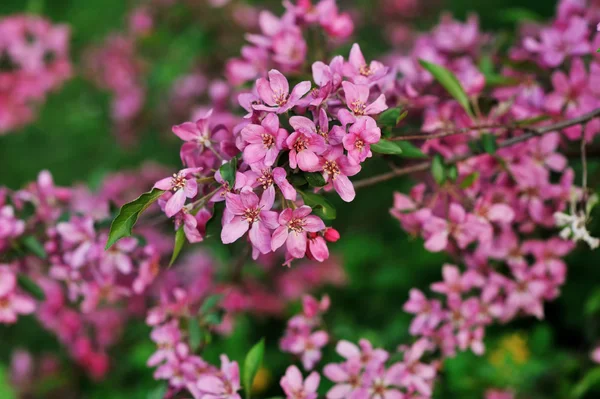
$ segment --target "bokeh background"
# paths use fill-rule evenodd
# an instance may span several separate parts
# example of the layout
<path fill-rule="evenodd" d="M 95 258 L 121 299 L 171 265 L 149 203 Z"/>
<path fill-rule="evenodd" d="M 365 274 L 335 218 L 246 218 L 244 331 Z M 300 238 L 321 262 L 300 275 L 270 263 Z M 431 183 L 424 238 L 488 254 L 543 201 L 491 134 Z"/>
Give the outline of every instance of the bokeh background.
<path fill-rule="evenodd" d="M 40 170 L 49 169 L 59 185 L 70 185 L 77 182 L 96 187 L 107 173 L 137 167 L 146 161 L 154 161 L 176 170 L 180 164 L 178 153 L 180 142 L 170 131 L 171 124 L 184 121 L 169 113 L 169 95 L 177 79 L 198 67 L 216 77 L 222 74 L 224 60 L 237 54 L 242 40 L 241 29 L 224 25 L 218 11 L 199 8 L 191 11 L 184 6 L 173 7 L 141 45 L 141 54 L 149 61 L 140 66 L 142 82 L 147 92 L 145 107 L 130 138 L 117 133 L 110 117 L 111 94 L 95 85 L 85 73 L 86 53 L 109 35 L 125 29 L 128 13 L 135 4 L 126 0 L 0 0 L 0 17 L 29 11 L 40 12 L 56 23 L 67 23 L 72 29 L 71 52 L 76 75 L 46 100 L 35 123 L 0 138 L 0 184 L 15 188 L 35 179 Z M 582 249 L 570 256 L 568 279 L 560 299 L 546 306 L 547 319 L 541 322 L 530 318 L 492 328 L 488 334 L 486 355 L 480 357 L 464 352 L 446 363 L 434 397 L 440 398 L 478 398 L 489 387 L 508 388 L 518 393 L 518 398 L 551 398 L 600 397 L 600 368 L 594 368 L 588 353 L 600 340 L 600 253 Z M 351 340 L 367 337 L 376 345 L 390 349 L 407 340 L 410 317 L 401 310 L 411 287 L 425 288 L 439 279 L 441 266 L 446 260 L 444 255 L 427 253 L 421 243 L 408 237 L 389 214 L 394 191 L 407 191 L 413 182 L 407 177 L 362 190 L 351 204 L 336 203 L 338 214 L 336 225 L 344 238 L 331 247 L 347 273 L 348 286 L 326 290 L 332 297 L 333 310 L 327 320 L 335 334 Z M 145 364 L 154 347 L 148 338 L 148 329 L 141 320 L 128 326 L 123 341 L 111 351 L 117 361 L 106 379 L 94 382 L 73 368 L 51 381 L 39 392 L 41 397 L 63 383 L 75 387 L 84 398 L 151 398 L 158 384 Z M 508 37 L 524 19 L 544 19 L 554 15 L 555 1 L 489 0 L 440 0 L 412 22 L 422 30 L 436 23 L 441 12 L 449 12 L 462 20 L 471 12 L 479 14 L 483 31 L 505 31 Z M 29 317 L 15 327 L 0 327 L 0 399 L 11 398 L 8 371 L 11 350 L 20 345 L 38 353 L 62 350 L 57 342 Z M 256 320 L 248 318 L 239 322 L 232 336 L 215 342 L 206 357 L 214 361 L 219 353 L 226 352 L 234 359 L 242 359 L 248 348 L 262 336 L 275 343 L 280 337 L 286 320 Z M 278 380 L 288 360 L 281 353 L 268 352 L 257 390 L 257 398 L 278 395 Z M 355 36 L 368 58 L 382 54 L 388 46 L 379 30 L 361 29 L 360 24 Z M 378 18 L 376 0 L 340 1 L 341 6 L 358 10 L 360 19 Z M 253 0 L 248 3 L 280 12 L 281 2 Z M 365 176 L 386 169 L 385 162 L 373 161 L 365 171 Z M 592 221 L 592 235 L 600 233 L 600 223 Z M 211 250 L 223 252 L 213 240 Z M 326 358 L 334 358 L 334 353 L 326 352 Z"/>

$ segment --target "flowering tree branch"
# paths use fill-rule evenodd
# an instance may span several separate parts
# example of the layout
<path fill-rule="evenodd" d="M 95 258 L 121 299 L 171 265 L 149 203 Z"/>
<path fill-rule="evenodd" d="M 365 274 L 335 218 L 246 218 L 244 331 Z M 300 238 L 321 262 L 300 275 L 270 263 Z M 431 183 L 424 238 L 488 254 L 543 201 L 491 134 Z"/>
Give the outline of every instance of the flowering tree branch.
<path fill-rule="evenodd" d="M 513 129 L 526 130 L 525 134 L 508 139 L 499 144 L 499 148 L 505 148 L 528 140 L 535 137 L 567 128 L 573 126 L 585 124 L 595 118 L 600 116 L 600 108 L 599 108 L 575 118 L 565 120 L 552 124 L 537 128 L 528 127 L 524 128 L 504 126 L 506 128 Z M 431 161 L 426 161 L 406 167 L 396 169 L 386 173 L 357 181 L 352 184 L 356 189 L 369 186 L 392 179 L 393 178 L 417 172 L 428 170 L 431 165 Z M 482 155 L 481 153 L 468 152 L 468 153 L 456 157 L 448 161 L 448 165 L 455 164 L 466 160 L 475 156 Z M 473 127 L 468 129 L 452 130 L 451 134 L 457 134 L 463 131 L 475 130 Z M 441 132 L 434 138 L 444 137 L 450 134 L 442 134 L 445 132 Z M 415 136 L 407 136 L 407 139 Z M 502 126 L 495 126 L 499 128 Z M 422 138 L 429 138 L 425 136 Z"/>

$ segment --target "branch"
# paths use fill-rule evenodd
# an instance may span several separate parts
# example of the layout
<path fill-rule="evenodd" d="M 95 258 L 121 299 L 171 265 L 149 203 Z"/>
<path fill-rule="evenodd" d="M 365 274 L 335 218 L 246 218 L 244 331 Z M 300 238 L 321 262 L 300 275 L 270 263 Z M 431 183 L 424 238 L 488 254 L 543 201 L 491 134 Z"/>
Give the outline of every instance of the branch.
<path fill-rule="evenodd" d="M 507 129 L 516 128 L 519 126 L 495 125 L 482 125 L 478 126 L 474 126 L 466 128 L 454 129 L 451 130 L 437 129 L 432 132 L 423 132 L 419 134 L 409 135 L 405 135 L 387 138 L 388 141 L 399 141 L 422 140 L 427 140 L 447 137 L 448 136 L 468 133 L 472 131 L 476 131 L 490 129 Z"/>
<path fill-rule="evenodd" d="M 532 138 L 573 126 L 584 124 L 595 118 L 600 116 L 600 108 L 572 119 L 568 119 L 557 123 L 544 126 L 539 128 L 527 127 L 525 134 L 508 139 L 499 144 L 498 148 L 505 148 L 528 140 Z M 414 165 L 402 168 L 396 169 L 384 174 L 360 180 L 353 183 L 356 189 L 368 186 L 389 180 L 396 177 L 430 169 L 431 161 L 426 161 Z M 451 165 L 482 154 L 478 153 L 469 152 L 465 154 L 453 158 L 446 164 Z M 510 129 L 515 129 L 515 127 L 506 127 Z M 516 129 L 524 129 L 522 128 L 516 127 Z"/>

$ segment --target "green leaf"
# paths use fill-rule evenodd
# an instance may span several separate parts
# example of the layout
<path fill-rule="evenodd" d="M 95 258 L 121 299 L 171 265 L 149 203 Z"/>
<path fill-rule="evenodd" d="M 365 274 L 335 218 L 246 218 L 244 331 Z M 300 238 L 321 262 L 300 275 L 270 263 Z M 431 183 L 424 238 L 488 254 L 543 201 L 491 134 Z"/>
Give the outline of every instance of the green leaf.
<path fill-rule="evenodd" d="M 584 305 L 585 310 L 584 310 L 586 315 L 592 315 L 600 310 L 600 288 L 597 289 L 591 294 L 586 301 L 585 306 Z"/>
<path fill-rule="evenodd" d="M 373 152 L 385 154 L 396 155 L 400 155 L 403 153 L 402 149 L 397 142 L 381 139 L 377 143 L 371 144 L 371 149 Z"/>
<path fill-rule="evenodd" d="M 8 373 L 4 367 L 0 366 L 0 398 L 5 399 L 16 399 L 17 397 L 16 393 L 12 387 L 10 383 Z"/>
<path fill-rule="evenodd" d="M 465 189 L 470 187 L 476 182 L 479 177 L 479 172 L 476 171 L 468 175 L 461 181 L 460 186 L 461 189 Z"/>
<path fill-rule="evenodd" d="M 189 321 L 188 327 L 189 341 L 190 347 L 194 352 L 199 348 L 202 341 L 203 334 L 198 321 L 196 318 L 190 318 Z"/>
<path fill-rule="evenodd" d="M 165 382 L 160 385 L 147 394 L 147 399 L 164 399 L 166 395 L 168 387 L 168 384 Z"/>
<path fill-rule="evenodd" d="M 299 191 L 306 205 L 310 206 L 315 214 L 320 217 L 327 220 L 332 220 L 336 218 L 336 210 L 334 206 L 321 195 L 307 192 Z"/>
<path fill-rule="evenodd" d="M 465 110 L 469 115 L 473 116 L 469 99 L 458 79 L 453 73 L 444 67 L 424 60 L 420 60 L 420 65 L 433 75 L 433 76 L 448 92 Z"/>
<path fill-rule="evenodd" d="M 251 391 L 253 382 L 256 375 L 262 363 L 264 355 L 265 348 L 265 344 L 264 339 L 261 339 L 248 353 L 245 359 L 244 364 L 242 383 L 243 383 L 247 399 L 251 398 Z"/>
<path fill-rule="evenodd" d="M 47 258 L 47 254 L 45 250 L 43 245 L 33 236 L 26 236 L 22 241 L 23 245 L 32 253 L 38 257 L 42 259 L 46 259 Z"/>
<path fill-rule="evenodd" d="M 442 156 L 440 154 L 436 154 L 432 161 L 431 166 L 431 172 L 434 179 L 438 185 L 442 185 L 446 179 L 446 170 Z"/>
<path fill-rule="evenodd" d="M 519 120 L 514 122 L 514 125 L 521 127 L 522 126 L 527 126 L 535 124 L 551 119 L 551 117 L 547 115 L 541 115 L 535 117 Z"/>
<path fill-rule="evenodd" d="M 38 300 L 42 301 L 46 299 L 45 294 L 41 287 L 27 276 L 23 274 L 18 274 L 17 279 L 18 284 L 21 289 L 30 294 Z"/>
<path fill-rule="evenodd" d="M 293 173 L 288 177 L 290 184 L 292 184 L 295 188 L 303 186 L 307 184 L 307 181 L 304 175 L 299 173 Z"/>
<path fill-rule="evenodd" d="M 186 236 L 183 227 L 182 225 L 176 232 L 175 237 L 174 247 L 171 259 L 170 258 L 169 267 L 171 267 L 172 266 L 178 257 L 186 241 Z"/>
<path fill-rule="evenodd" d="M 378 125 L 381 127 L 391 127 L 391 128 L 395 127 L 407 116 L 408 112 L 404 110 L 400 107 L 397 107 L 388 109 L 379 115 L 378 120 Z"/>
<path fill-rule="evenodd" d="M 458 169 L 456 165 L 450 165 L 447 169 L 446 173 L 448 178 L 451 182 L 455 182 L 457 180 L 458 176 Z"/>
<path fill-rule="evenodd" d="M 322 187 L 326 185 L 326 182 L 322 174 L 318 172 L 306 172 L 305 174 L 304 172 L 304 177 L 310 186 L 315 187 Z"/>
<path fill-rule="evenodd" d="M 494 154 L 498 148 L 496 137 L 492 134 L 488 133 L 484 133 L 481 138 L 482 146 L 483 150 L 489 154 Z"/>
<path fill-rule="evenodd" d="M 207 297 L 203 302 L 199 310 L 199 314 L 203 314 L 207 313 L 212 310 L 216 307 L 223 297 L 223 295 L 221 294 L 215 294 Z"/>
<path fill-rule="evenodd" d="M 600 385 L 600 367 L 595 367 L 586 373 L 582 380 L 576 384 L 571 393 L 571 398 L 580 398 L 584 396 L 592 387 Z"/>
<path fill-rule="evenodd" d="M 237 169 L 237 158 L 235 157 L 230 160 L 230 161 L 223 164 L 219 169 L 221 176 L 223 180 L 229 183 L 229 187 L 234 187 L 235 183 L 235 177 Z"/>
<path fill-rule="evenodd" d="M 124 205 L 120 210 L 118 214 L 111 224 L 108 240 L 105 249 L 108 249 L 121 238 L 131 236 L 133 227 L 137 221 L 139 215 L 143 212 L 165 192 L 155 188 L 149 192 L 143 194 L 135 200 Z"/>
<path fill-rule="evenodd" d="M 397 141 L 396 143 L 400 148 L 402 151 L 402 156 L 408 158 L 427 158 L 427 155 L 423 153 L 420 149 L 408 141 Z"/>
<path fill-rule="evenodd" d="M 204 317 L 204 322 L 210 325 L 212 325 L 216 326 L 221 324 L 223 320 L 224 312 L 215 312 L 209 314 Z"/>

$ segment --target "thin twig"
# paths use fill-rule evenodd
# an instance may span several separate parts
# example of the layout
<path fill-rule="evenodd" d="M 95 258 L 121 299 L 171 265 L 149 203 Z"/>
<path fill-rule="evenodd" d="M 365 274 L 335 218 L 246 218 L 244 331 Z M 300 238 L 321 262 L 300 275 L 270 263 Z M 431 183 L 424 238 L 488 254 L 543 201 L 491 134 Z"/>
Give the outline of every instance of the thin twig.
<path fill-rule="evenodd" d="M 584 124 L 595 118 L 600 116 L 600 108 L 572 119 L 568 119 L 557 123 L 537 128 L 527 127 L 529 128 L 511 127 L 506 127 L 509 129 L 526 129 L 526 133 L 520 136 L 513 137 L 504 141 L 498 145 L 499 148 L 505 148 L 551 132 L 558 131 L 573 126 Z M 431 164 L 430 160 L 407 167 L 396 169 L 384 174 L 360 180 L 353 183 L 356 189 L 369 186 L 375 184 L 400 176 L 416 172 L 428 170 Z M 465 154 L 449 160 L 448 165 L 454 164 L 482 154 L 478 153 L 469 152 Z"/>
<path fill-rule="evenodd" d="M 582 132 L 581 145 L 581 151 L 582 173 L 582 184 L 583 196 L 583 200 L 587 202 L 587 185 L 588 175 L 587 164 L 586 143 L 585 132 Z"/>

